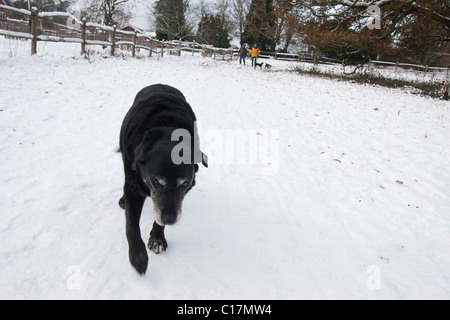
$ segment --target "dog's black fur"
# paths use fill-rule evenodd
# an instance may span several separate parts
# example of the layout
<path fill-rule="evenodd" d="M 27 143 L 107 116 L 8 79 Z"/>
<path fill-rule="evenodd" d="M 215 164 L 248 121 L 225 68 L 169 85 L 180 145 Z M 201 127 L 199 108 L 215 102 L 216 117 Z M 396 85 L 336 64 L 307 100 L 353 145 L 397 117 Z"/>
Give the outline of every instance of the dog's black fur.
<path fill-rule="evenodd" d="M 200 161 L 207 167 L 206 157 L 199 149 L 198 143 L 194 143 L 194 139 L 198 138 L 195 128 L 196 117 L 192 109 L 181 92 L 173 87 L 157 84 L 142 89 L 137 95 L 131 108 L 126 115 L 122 124 L 120 136 L 120 149 L 123 159 L 125 175 L 124 196 L 119 200 L 119 204 L 126 212 L 126 232 L 129 248 L 129 258 L 132 265 L 140 274 L 145 274 L 147 267 L 148 257 L 145 245 L 141 237 L 139 222 L 144 202 L 147 196 L 152 197 L 155 219 L 148 244 L 148 248 L 158 254 L 166 250 L 167 244 L 164 234 L 165 225 L 172 225 L 177 221 L 181 213 L 182 203 L 185 195 L 195 184 L 195 177 L 198 167 L 194 160 Z M 191 162 L 187 163 L 175 164 L 172 160 L 172 151 L 179 141 L 171 141 L 172 133 L 178 129 L 186 129 L 189 133 L 192 140 L 190 145 L 193 149 Z M 201 159 L 194 159 L 195 152 L 201 153 Z"/>
<path fill-rule="evenodd" d="M 265 69 L 271 69 L 272 67 L 273 66 L 267 63 L 265 63 Z"/>
<path fill-rule="evenodd" d="M 262 67 L 264 63 L 265 62 L 257 63 L 255 61 L 255 66 L 254 67 L 256 70 L 256 67 L 260 67 L 262 71 Z"/>

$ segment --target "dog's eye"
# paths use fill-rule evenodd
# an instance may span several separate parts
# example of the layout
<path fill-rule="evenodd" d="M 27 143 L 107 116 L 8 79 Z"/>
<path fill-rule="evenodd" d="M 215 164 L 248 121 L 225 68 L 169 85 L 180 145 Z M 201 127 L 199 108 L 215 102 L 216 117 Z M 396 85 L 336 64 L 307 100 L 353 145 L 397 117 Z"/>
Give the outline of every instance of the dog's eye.
<path fill-rule="evenodd" d="M 190 182 L 186 181 L 180 185 L 182 186 L 180 187 L 186 188 L 188 185 L 189 183 Z"/>
<path fill-rule="evenodd" d="M 153 185 L 156 186 L 160 186 L 161 185 L 159 181 L 157 180 L 159 179 L 154 178 L 151 180 Z"/>

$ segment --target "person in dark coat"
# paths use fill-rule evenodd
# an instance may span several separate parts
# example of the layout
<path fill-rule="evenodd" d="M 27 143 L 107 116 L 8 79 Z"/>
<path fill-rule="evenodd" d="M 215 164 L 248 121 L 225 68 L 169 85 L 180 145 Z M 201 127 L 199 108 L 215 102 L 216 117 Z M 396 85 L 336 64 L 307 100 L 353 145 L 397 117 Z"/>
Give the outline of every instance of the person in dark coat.
<path fill-rule="evenodd" d="M 247 53 L 247 48 L 246 50 L 245 45 L 242 45 L 241 48 L 240 48 L 238 53 L 240 57 L 239 60 L 240 65 L 243 61 L 244 66 L 245 64 L 245 60 Z"/>

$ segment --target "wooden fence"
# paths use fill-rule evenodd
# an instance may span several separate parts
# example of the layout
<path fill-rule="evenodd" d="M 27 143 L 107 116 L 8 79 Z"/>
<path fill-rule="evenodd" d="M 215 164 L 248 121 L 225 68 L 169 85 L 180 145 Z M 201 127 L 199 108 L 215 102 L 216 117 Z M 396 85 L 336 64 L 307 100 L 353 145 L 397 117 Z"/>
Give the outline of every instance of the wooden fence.
<path fill-rule="evenodd" d="M 68 13 L 62 12 L 39 12 L 35 7 L 31 11 L 3 5 L 0 5 L 0 9 L 5 10 L 26 16 L 28 21 L 11 19 L 5 20 L 0 20 L 0 35 L 15 38 L 31 40 L 31 55 L 36 54 L 38 41 L 50 41 L 55 42 L 80 43 L 80 53 L 85 55 L 88 45 L 98 45 L 110 47 L 110 55 L 114 56 L 117 48 L 121 48 L 129 50 L 134 58 L 137 50 L 143 49 L 148 51 L 150 56 L 156 54 L 162 57 L 166 54 L 181 55 L 181 51 L 187 51 L 193 54 L 200 53 L 204 56 L 226 59 L 232 59 L 235 52 L 231 49 L 223 49 L 204 44 L 200 44 L 195 42 L 175 41 L 158 41 L 150 36 L 130 31 L 121 30 L 116 27 L 107 26 L 82 20 Z M 71 19 L 81 28 L 73 28 L 48 22 L 55 17 Z M 52 27 L 50 28 L 46 27 L 49 23 Z"/>
<path fill-rule="evenodd" d="M 290 53 L 280 53 L 266 52 L 262 51 L 260 57 L 265 58 L 271 58 L 282 60 L 302 62 L 308 62 L 316 64 L 320 63 L 329 64 L 345 64 L 343 61 L 336 59 L 329 58 L 312 53 L 300 53 L 296 54 Z M 421 65 L 405 63 L 393 62 L 382 61 L 374 60 L 369 60 L 367 64 L 363 64 L 368 70 L 376 65 L 391 66 L 395 67 L 395 73 L 397 73 L 398 68 L 420 70 L 418 71 L 423 71 L 425 76 L 429 71 L 443 71 L 448 70 L 450 66 L 446 67 L 430 67 L 427 65 Z"/>

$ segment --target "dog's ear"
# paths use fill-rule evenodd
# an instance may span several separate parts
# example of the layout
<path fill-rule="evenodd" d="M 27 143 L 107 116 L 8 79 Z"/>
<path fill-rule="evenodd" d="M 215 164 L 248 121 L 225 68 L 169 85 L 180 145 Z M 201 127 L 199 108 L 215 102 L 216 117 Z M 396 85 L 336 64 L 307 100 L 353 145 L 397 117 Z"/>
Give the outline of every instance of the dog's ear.
<path fill-rule="evenodd" d="M 141 141 L 135 148 L 134 151 L 134 160 L 131 166 L 131 168 L 134 172 L 136 170 L 137 164 L 139 160 L 143 160 L 144 155 L 152 149 L 157 140 L 161 137 L 163 133 L 160 129 L 161 128 L 155 128 L 149 130 L 145 132 Z"/>
<path fill-rule="evenodd" d="M 202 159 L 201 163 L 202 161 L 203 166 L 207 168 L 208 166 L 208 156 L 202 152 Z"/>
<path fill-rule="evenodd" d="M 201 160 L 200 158 L 199 160 L 200 156 L 197 157 L 199 158 L 194 158 L 195 170 L 197 173 L 198 167 L 197 163 L 202 163 L 204 167 L 208 168 L 208 156 L 201 151 L 199 151 L 199 155 L 202 155 L 201 156 Z"/>
<path fill-rule="evenodd" d="M 200 140 L 198 134 L 197 124 L 195 122 L 194 125 L 194 136 L 192 141 L 191 148 L 192 146 L 194 151 L 192 157 L 194 163 L 198 163 L 202 162 L 203 166 L 208 167 L 208 156 L 201 151 L 199 143 Z"/>
<path fill-rule="evenodd" d="M 195 172 L 197 172 L 199 168 L 198 164 L 196 164 L 201 162 L 203 165 L 203 166 L 207 168 L 208 166 L 208 156 L 202 152 L 200 150 L 201 156 L 201 160 L 198 160 L 196 161 L 197 163 L 194 162 L 194 166 Z"/>
<path fill-rule="evenodd" d="M 194 152 L 192 156 L 193 164 L 202 163 L 204 167 L 208 167 L 208 156 L 199 149 L 198 143 L 196 147 L 194 147 Z"/>

